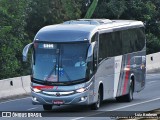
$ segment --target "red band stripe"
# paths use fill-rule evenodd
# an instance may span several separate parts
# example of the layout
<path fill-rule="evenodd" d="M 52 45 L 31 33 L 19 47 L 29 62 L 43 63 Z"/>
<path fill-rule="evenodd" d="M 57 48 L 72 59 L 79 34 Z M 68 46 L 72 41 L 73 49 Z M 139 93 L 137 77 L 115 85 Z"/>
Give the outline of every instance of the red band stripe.
<path fill-rule="evenodd" d="M 122 95 L 125 95 L 126 94 L 127 86 L 129 78 L 129 75 L 130 71 L 126 71 L 125 74 L 125 78 L 123 90 Z M 130 66 L 130 57 L 128 55 L 128 61 L 127 66 Z"/>

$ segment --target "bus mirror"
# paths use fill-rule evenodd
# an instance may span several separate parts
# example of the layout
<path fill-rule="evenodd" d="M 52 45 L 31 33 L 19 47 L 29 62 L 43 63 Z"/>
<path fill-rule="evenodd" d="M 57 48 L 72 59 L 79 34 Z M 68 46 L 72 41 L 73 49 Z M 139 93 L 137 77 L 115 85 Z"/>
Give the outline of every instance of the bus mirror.
<path fill-rule="evenodd" d="M 87 59 L 91 57 L 93 54 L 94 47 L 96 42 L 92 42 L 90 46 L 89 47 L 87 57 Z"/>
<path fill-rule="evenodd" d="M 27 58 L 28 52 L 30 48 L 33 44 L 34 43 L 30 43 L 24 47 L 22 55 L 23 55 L 23 61 L 26 62 L 27 60 Z"/>

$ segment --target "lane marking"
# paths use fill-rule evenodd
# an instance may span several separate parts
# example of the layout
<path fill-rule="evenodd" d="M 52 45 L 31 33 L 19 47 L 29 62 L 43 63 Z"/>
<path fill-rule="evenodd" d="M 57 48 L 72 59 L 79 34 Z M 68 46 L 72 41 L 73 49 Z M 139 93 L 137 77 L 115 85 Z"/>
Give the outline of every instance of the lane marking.
<path fill-rule="evenodd" d="M 157 98 L 153 99 L 145 101 L 142 102 L 129 105 L 128 105 L 121 107 L 109 110 L 106 110 L 109 111 L 115 111 L 121 109 L 127 108 L 128 107 L 135 106 L 141 104 L 147 103 L 155 101 L 160 100 L 160 98 Z M 96 113 L 83 117 L 78 117 L 70 120 L 77 120 L 82 119 L 88 117 L 90 117 L 94 115 L 102 114 L 106 112 L 106 111 L 104 112 L 98 113 L 96 114 Z"/>
<path fill-rule="evenodd" d="M 146 83 L 148 84 L 153 83 L 158 81 L 150 81 Z"/>
<path fill-rule="evenodd" d="M 39 107 L 35 107 L 27 109 L 29 111 L 30 110 L 37 109 Z"/>
<path fill-rule="evenodd" d="M 21 98 L 12 100 L 4 101 L 5 102 L 0 102 L 0 104 L 2 104 L 15 101 L 25 99 L 32 98 L 30 97 L 24 97 L 26 98 Z"/>
<path fill-rule="evenodd" d="M 149 81 L 151 82 L 147 82 L 146 86 L 152 86 L 155 85 L 154 86 L 158 84 L 158 85 L 160 84 L 156 81 Z M 157 84 L 154 84 L 155 82 Z"/>
<path fill-rule="evenodd" d="M 86 117 L 78 117 L 70 120 L 79 120 L 79 119 L 82 119 Z M 87 116 L 86 116 L 87 117 Z"/>
<path fill-rule="evenodd" d="M 138 103 L 133 104 L 121 107 L 109 110 L 106 111 L 113 111 L 125 108 L 138 105 L 141 104 L 142 104 L 155 101 L 160 100 L 160 98 L 156 98 L 154 99 L 150 99 L 152 100 L 145 101 Z"/>

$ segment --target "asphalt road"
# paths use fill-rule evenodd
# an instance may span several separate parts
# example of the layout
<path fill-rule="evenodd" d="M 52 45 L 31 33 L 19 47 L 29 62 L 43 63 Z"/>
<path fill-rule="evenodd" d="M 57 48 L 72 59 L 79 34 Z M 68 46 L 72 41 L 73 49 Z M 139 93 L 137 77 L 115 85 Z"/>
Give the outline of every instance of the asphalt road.
<path fill-rule="evenodd" d="M 132 115 L 136 113 L 138 113 L 138 111 L 149 111 L 160 108 L 160 74 L 147 74 L 146 86 L 144 90 L 138 93 L 134 93 L 134 99 L 132 102 L 126 103 L 128 102 L 119 103 L 112 99 L 113 100 L 107 100 L 103 102 L 103 104 L 99 110 L 95 111 L 91 110 L 88 106 L 53 106 L 53 110 L 50 112 L 44 112 L 42 106 L 38 105 L 32 105 L 31 101 L 31 97 L 28 97 L 0 102 L 0 111 L 4 112 L 5 111 L 12 111 L 12 115 L 14 111 L 18 111 L 21 115 L 29 114 L 24 112 L 34 113 L 38 113 L 37 116 L 42 115 L 42 118 L 39 120 L 48 120 L 48 119 L 57 120 L 87 120 L 98 120 L 96 119 L 103 120 L 109 120 L 114 118 L 108 117 L 114 114 L 119 115 L 119 114 L 128 115 Z M 31 118 L 22 118 L 27 120 L 30 119 L 38 120 L 40 119 L 39 118 L 35 118 L 29 117 Z M 16 120 L 19 118 L 15 117 L 17 118 L 11 118 Z M 48 116 L 50 117 L 45 118 L 43 117 Z M 0 118 L 1 119 L 7 119 L 5 118 Z M 39 114 L 40 111 L 41 114 Z"/>

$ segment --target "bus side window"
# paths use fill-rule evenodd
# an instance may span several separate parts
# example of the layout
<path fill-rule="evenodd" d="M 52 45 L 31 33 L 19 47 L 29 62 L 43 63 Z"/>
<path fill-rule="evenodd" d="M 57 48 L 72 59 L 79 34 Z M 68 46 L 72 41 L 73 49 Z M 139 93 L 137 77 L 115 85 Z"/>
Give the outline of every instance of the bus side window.
<path fill-rule="evenodd" d="M 92 36 L 91 41 L 91 42 L 98 41 L 98 33 L 96 33 Z"/>
<path fill-rule="evenodd" d="M 137 50 L 138 51 L 142 50 L 145 46 L 145 35 L 144 28 L 137 28 L 136 31 L 137 37 L 138 37 L 136 42 L 135 40 L 136 44 L 135 42 Z"/>
<path fill-rule="evenodd" d="M 120 31 L 116 31 L 112 33 L 112 43 L 113 43 L 111 47 L 113 50 L 113 56 L 123 55 L 122 54 L 122 40 L 120 35 Z"/>

